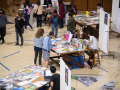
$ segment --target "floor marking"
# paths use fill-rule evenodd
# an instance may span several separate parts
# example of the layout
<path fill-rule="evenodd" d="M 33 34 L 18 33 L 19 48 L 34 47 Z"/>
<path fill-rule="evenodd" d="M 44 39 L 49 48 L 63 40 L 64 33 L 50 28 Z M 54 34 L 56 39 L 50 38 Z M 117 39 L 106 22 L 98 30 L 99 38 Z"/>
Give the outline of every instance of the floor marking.
<path fill-rule="evenodd" d="M 23 48 L 20 44 L 19 46 Z M 16 43 L 15 41 L 14 43 Z"/>
<path fill-rule="evenodd" d="M 20 52 L 19 50 L 18 52 L 8 55 L 2 58 L 5 58 L 16 54 Z"/>
<path fill-rule="evenodd" d="M 9 71 L 10 71 L 8 68 L 1 63 L 0 62 L 1 65 Z"/>

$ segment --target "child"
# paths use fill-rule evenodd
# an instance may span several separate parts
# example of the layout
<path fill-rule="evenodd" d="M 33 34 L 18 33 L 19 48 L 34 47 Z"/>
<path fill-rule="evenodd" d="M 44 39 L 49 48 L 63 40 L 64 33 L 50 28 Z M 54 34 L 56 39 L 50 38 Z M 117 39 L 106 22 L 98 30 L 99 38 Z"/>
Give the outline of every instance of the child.
<path fill-rule="evenodd" d="M 77 10 L 75 5 L 74 4 L 72 8 L 74 12 L 74 15 L 77 15 Z"/>
<path fill-rule="evenodd" d="M 91 51 L 96 51 L 98 49 L 98 45 L 97 40 L 93 35 L 93 32 L 91 30 L 88 35 L 90 38 L 90 42 L 88 42 L 92 45 L 91 46 L 90 48 L 94 50 Z M 94 57 L 93 53 L 90 58 L 93 59 Z M 88 55 L 91 53 L 88 52 L 84 52 Z"/>
<path fill-rule="evenodd" d="M 85 39 L 85 34 L 84 34 L 82 29 L 79 29 L 78 31 L 77 38 L 81 39 Z"/>
<path fill-rule="evenodd" d="M 29 17 L 27 11 L 28 13 L 28 9 L 25 9 L 24 17 L 25 19 L 25 29 L 28 27 L 26 27 L 28 24 L 31 28 L 32 31 L 33 29 L 34 28 L 30 25 L 29 21 Z"/>
<path fill-rule="evenodd" d="M 52 31 L 53 33 L 55 28 L 55 39 L 57 37 L 59 24 L 60 21 L 59 16 L 57 13 L 57 12 L 56 8 L 53 12 L 53 13 L 50 18 L 49 25 L 49 27 L 52 22 Z"/>
<path fill-rule="evenodd" d="M 44 39 L 43 35 L 44 33 L 44 29 L 40 28 L 40 30 L 39 28 L 36 34 L 35 33 L 34 42 L 34 48 L 35 54 L 34 63 L 36 66 L 37 57 L 39 53 L 39 66 L 41 66 L 41 62 L 42 52 L 42 48 Z"/>
<path fill-rule="evenodd" d="M 51 44 L 51 38 L 53 37 L 54 33 L 52 31 L 49 33 L 50 34 L 46 36 L 44 40 L 43 47 L 43 52 L 44 64 L 47 69 L 48 67 L 48 63 L 50 55 L 50 51 L 52 47 Z"/>
<path fill-rule="evenodd" d="M 60 74 L 56 74 L 56 69 L 53 65 L 52 67 L 51 65 L 50 70 L 52 74 L 50 81 L 50 85 L 49 90 L 60 90 Z"/>

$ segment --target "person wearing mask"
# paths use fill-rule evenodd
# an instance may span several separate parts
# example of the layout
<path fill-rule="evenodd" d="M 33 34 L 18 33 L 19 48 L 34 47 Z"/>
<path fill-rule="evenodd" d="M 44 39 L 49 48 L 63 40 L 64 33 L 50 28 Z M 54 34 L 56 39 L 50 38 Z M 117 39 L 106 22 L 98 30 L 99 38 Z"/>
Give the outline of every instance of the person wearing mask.
<path fill-rule="evenodd" d="M 51 65 L 50 70 L 52 74 L 52 75 L 50 79 L 50 86 L 48 90 L 60 90 L 60 74 L 57 74 L 56 71 L 56 67 L 52 66 Z"/>
<path fill-rule="evenodd" d="M 55 28 L 55 39 L 57 37 L 59 24 L 60 20 L 59 19 L 59 14 L 58 16 L 56 8 L 53 12 L 53 13 L 50 18 L 49 23 L 49 28 L 52 22 L 52 31 L 53 33 Z"/>
<path fill-rule="evenodd" d="M 97 13 L 99 17 L 100 14 L 100 9 L 104 11 L 104 10 L 101 5 L 102 4 L 97 4 L 97 10 L 96 15 Z"/>
<path fill-rule="evenodd" d="M 41 28 L 39 29 L 38 30 L 36 34 L 35 33 L 34 42 L 34 47 L 35 55 L 34 62 L 35 66 L 37 66 L 36 63 L 38 55 L 39 53 L 39 66 L 41 66 L 41 62 L 42 54 L 42 48 L 44 39 L 43 34 L 44 34 L 44 30 L 45 29 Z"/>
<path fill-rule="evenodd" d="M 31 28 L 32 31 L 33 29 L 34 28 L 30 25 L 29 21 L 29 17 L 27 11 L 28 13 L 28 9 L 25 9 L 24 17 L 25 19 L 25 28 L 26 30 L 28 24 Z"/>
<path fill-rule="evenodd" d="M 77 15 L 77 10 L 75 5 L 73 5 L 72 8 L 74 12 L 74 15 Z"/>
<path fill-rule="evenodd" d="M 97 12 L 96 13 L 99 17 L 100 15 L 100 10 L 103 10 L 104 12 L 104 10 L 101 5 L 102 4 L 97 4 Z M 99 25 L 97 25 L 96 28 L 99 29 Z"/>
<path fill-rule="evenodd" d="M 74 34 L 73 30 L 75 30 L 75 21 L 72 13 L 69 13 L 68 16 L 69 16 L 68 19 L 67 31 L 71 32 L 72 35 L 73 33 L 73 37 L 74 39 Z"/>
<path fill-rule="evenodd" d="M 65 20 L 66 27 L 68 24 L 68 18 L 69 18 L 68 14 L 70 13 L 74 14 L 74 12 L 72 8 L 71 7 L 66 15 Z"/>
<path fill-rule="evenodd" d="M 39 23 L 40 23 L 40 27 L 42 27 L 42 16 L 43 6 L 41 4 L 40 0 L 37 0 L 36 5 L 34 7 L 34 12 L 36 13 L 37 11 L 37 27 L 39 27 Z M 40 22 L 39 20 L 40 18 Z"/>
<path fill-rule="evenodd" d="M 44 40 L 43 47 L 43 53 L 44 65 L 47 69 L 48 68 L 48 64 L 50 56 L 50 51 L 52 47 L 51 40 L 52 36 L 53 38 L 54 33 L 52 31 L 49 33 L 50 34 L 46 36 Z"/>
<path fill-rule="evenodd" d="M 4 44 L 5 42 L 4 38 L 6 34 L 6 25 L 8 20 L 7 19 L 6 15 L 3 14 L 3 10 L 1 8 L 0 11 L 0 34 L 1 38 L 0 36 L 0 42 L 2 39 L 2 43 L 0 44 Z"/>
<path fill-rule="evenodd" d="M 63 28 L 63 19 L 65 18 L 64 5 L 62 1 L 63 0 L 59 0 L 59 10 L 60 22 L 60 28 Z"/>
<path fill-rule="evenodd" d="M 96 51 L 98 49 L 98 45 L 97 40 L 93 35 L 93 32 L 91 30 L 88 35 L 90 38 L 89 44 L 90 43 L 91 44 L 90 48 L 94 50 L 91 51 Z M 90 53 L 90 52 L 87 51 L 85 52 L 89 57 Z M 93 53 L 90 58 L 93 59 L 94 57 Z"/>
<path fill-rule="evenodd" d="M 24 21 L 21 17 L 21 13 L 18 13 L 16 16 L 15 21 L 15 25 L 16 37 L 16 42 L 17 40 L 16 45 L 19 45 L 19 34 L 21 38 L 21 47 L 23 44 L 23 34 L 22 36 L 23 32 L 22 34 L 21 29 L 22 29 L 24 25 Z"/>

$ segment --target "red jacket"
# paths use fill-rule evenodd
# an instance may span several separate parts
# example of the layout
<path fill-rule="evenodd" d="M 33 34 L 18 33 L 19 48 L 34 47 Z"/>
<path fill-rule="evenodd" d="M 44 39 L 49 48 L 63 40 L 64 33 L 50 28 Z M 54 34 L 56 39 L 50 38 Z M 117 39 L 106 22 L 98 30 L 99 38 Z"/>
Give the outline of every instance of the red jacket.
<path fill-rule="evenodd" d="M 60 4 L 59 9 L 59 11 L 60 19 L 64 19 L 65 17 L 65 13 L 63 11 L 63 5 L 62 4 L 64 3 Z"/>
<path fill-rule="evenodd" d="M 49 26 L 52 22 L 52 17 L 54 16 L 58 16 L 59 20 L 59 25 L 60 23 L 60 19 L 58 14 L 57 13 L 53 13 L 50 18 L 49 22 Z"/>

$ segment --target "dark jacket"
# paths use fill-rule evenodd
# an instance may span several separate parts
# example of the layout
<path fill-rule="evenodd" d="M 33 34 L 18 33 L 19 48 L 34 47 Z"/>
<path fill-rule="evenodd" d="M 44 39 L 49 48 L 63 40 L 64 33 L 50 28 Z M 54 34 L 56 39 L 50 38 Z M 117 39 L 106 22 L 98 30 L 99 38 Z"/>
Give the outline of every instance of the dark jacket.
<path fill-rule="evenodd" d="M 71 31 L 75 30 L 75 21 L 73 17 L 68 20 L 67 31 Z"/>
<path fill-rule="evenodd" d="M 26 21 L 29 21 L 29 18 L 28 13 L 24 13 L 24 17 Z"/>
<path fill-rule="evenodd" d="M 52 22 L 52 17 L 54 16 L 58 16 L 59 20 L 58 23 L 59 21 L 59 25 L 60 23 L 60 19 L 58 14 L 57 13 L 53 13 L 50 18 L 49 22 L 49 26 Z"/>
<path fill-rule="evenodd" d="M 24 20 L 21 18 L 19 21 L 18 18 L 15 18 L 15 27 L 18 29 L 22 29 L 24 25 Z"/>
<path fill-rule="evenodd" d="M 65 17 L 65 13 L 63 11 L 63 2 L 61 5 L 60 3 L 59 10 L 60 19 L 64 19 Z"/>
<path fill-rule="evenodd" d="M 6 15 L 2 14 L 2 16 L 0 16 L 0 28 L 5 27 L 7 23 L 7 19 Z"/>
<path fill-rule="evenodd" d="M 74 10 L 76 11 L 72 10 L 74 11 L 74 15 L 77 15 L 77 9 Z"/>

